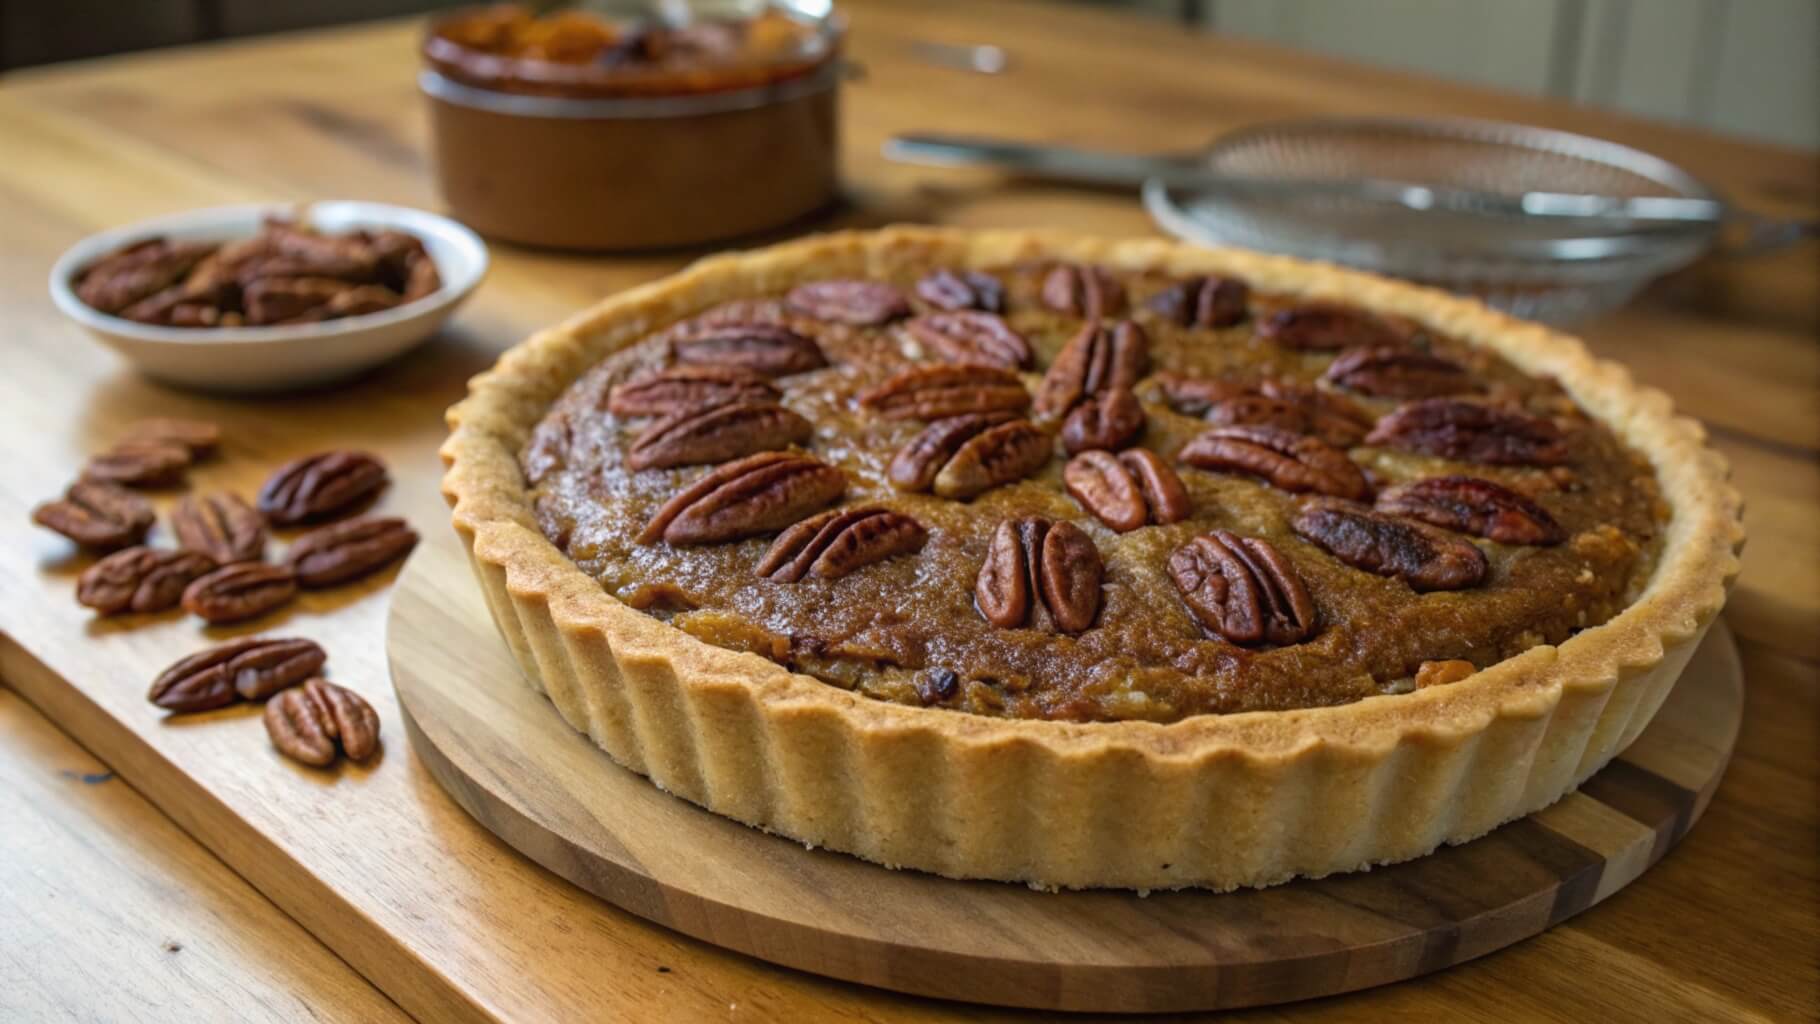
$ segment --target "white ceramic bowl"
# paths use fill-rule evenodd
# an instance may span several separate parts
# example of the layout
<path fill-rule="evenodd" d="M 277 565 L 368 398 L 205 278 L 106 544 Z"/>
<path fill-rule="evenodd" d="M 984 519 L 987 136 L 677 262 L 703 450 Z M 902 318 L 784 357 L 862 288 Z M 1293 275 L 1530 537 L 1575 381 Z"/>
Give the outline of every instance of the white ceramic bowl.
<path fill-rule="evenodd" d="M 66 251 L 51 269 L 50 294 L 58 309 L 152 377 L 181 386 L 223 392 L 265 392 L 308 387 L 342 379 L 394 357 L 429 339 L 481 281 L 489 264 L 486 247 L 476 233 L 450 219 L 416 209 L 362 201 L 322 201 L 305 204 L 260 204 L 207 208 L 144 221 L 90 236 Z M 153 235 L 186 240 L 233 240 L 256 235 L 265 216 L 296 216 L 325 233 L 390 227 L 419 237 L 436 266 L 443 284 L 438 291 L 410 303 L 378 313 L 299 325 L 187 329 L 143 324 L 98 312 L 78 299 L 72 288 L 75 275 L 101 257 Z"/>

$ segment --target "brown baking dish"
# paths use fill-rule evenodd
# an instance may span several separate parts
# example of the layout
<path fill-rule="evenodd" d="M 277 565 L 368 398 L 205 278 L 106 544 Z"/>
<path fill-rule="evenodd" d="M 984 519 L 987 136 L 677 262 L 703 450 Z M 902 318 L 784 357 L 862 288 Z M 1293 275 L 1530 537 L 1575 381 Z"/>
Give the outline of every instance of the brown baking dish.
<path fill-rule="evenodd" d="M 464 10 L 434 23 L 424 41 L 420 86 L 429 101 L 435 165 L 442 193 L 453 214 L 484 234 L 511 242 L 571 249 L 612 250 L 697 244 L 745 235 L 788 223 L 830 203 L 836 195 L 837 119 L 842 25 L 823 2 L 773 2 L 738 19 L 705 20 L 682 29 L 648 28 L 574 12 L 535 18 L 511 6 Z"/>

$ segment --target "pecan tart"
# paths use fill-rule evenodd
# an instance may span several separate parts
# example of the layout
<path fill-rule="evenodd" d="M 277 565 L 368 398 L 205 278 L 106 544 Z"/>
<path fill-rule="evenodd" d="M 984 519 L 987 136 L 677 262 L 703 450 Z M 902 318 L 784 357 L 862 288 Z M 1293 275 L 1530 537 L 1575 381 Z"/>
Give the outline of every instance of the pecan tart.
<path fill-rule="evenodd" d="M 1430 290 L 1294 260 L 1154 242 L 906 228 L 830 236 L 702 262 L 674 277 L 623 293 L 509 351 L 450 414 L 445 492 L 497 624 L 530 682 L 617 761 L 683 798 L 752 825 L 893 866 L 1054 887 L 1251 887 L 1415 857 L 1550 804 L 1606 763 L 1645 727 L 1724 599 L 1742 539 L 1738 498 L 1698 425 L 1569 338 Z"/>

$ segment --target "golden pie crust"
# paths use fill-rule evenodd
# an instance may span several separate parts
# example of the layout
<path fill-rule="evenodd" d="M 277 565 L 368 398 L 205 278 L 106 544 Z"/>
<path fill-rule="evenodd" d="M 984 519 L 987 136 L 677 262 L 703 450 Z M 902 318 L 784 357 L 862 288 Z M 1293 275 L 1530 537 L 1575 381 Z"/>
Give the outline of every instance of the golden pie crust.
<path fill-rule="evenodd" d="M 1698 423 L 1676 415 L 1662 392 L 1637 386 L 1621 366 L 1592 358 L 1577 340 L 1433 290 L 1288 258 L 1143 240 L 1116 241 L 1040 232 L 895 228 L 817 237 L 750 253 L 709 257 L 675 276 L 621 293 L 509 350 L 450 412 L 444 491 L 494 619 L 529 682 L 616 761 L 672 793 L 746 824 L 884 864 L 957 877 L 1022 881 L 1039 887 L 1156 889 L 1260 886 L 1409 859 L 1479 835 L 1558 800 L 1623 750 L 1649 723 L 1724 601 L 1743 540 L 1739 498 Z M 1578 403 L 1652 463 L 1671 513 L 1656 571 L 1635 604 L 1557 646 L 1538 646 L 1455 683 L 1328 707 L 1192 717 L 1168 724 L 1001 719 L 869 699 L 750 654 L 714 647 L 612 598 L 540 532 L 516 456 L 553 401 L 598 360 L 662 327 L 722 303 L 826 278 L 883 276 L 903 266 L 985 268 L 1041 259 L 1096 263 L 1119 269 L 1241 276 L 1262 292 L 1339 301 L 1412 319 L 1495 352 L 1528 373 L 1554 375 Z"/>

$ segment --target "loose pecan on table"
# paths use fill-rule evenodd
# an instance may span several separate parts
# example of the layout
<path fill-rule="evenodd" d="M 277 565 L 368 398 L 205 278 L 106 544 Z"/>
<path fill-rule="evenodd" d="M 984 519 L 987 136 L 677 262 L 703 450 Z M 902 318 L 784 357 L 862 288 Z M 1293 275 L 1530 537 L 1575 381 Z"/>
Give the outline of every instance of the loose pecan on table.
<path fill-rule="evenodd" d="M 924 314 L 907 320 L 903 329 L 928 352 L 946 362 L 995 366 L 1017 369 L 1028 368 L 1034 360 L 1034 354 L 1027 340 L 996 314 L 965 310 Z"/>
<path fill-rule="evenodd" d="M 689 410 L 699 410 L 736 401 L 777 401 L 782 393 L 759 374 L 733 366 L 683 364 L 645 374 L 614 387 L 609 393 L 608 410 L 616 416 L 627 418 L 662 415 Z"/>
<path fill-rule="evenodd" d="M 751 400 L 723 404 L 702 409 L 682 409 L 654 421 L 626 448 L 627 465 L 634 470 L 719 463 L 761 451 L 779 450 L 808 441 L 813 430 L 808 420 L 771 400 Z"/>
<path fill-rule="evenodd" d="M 976 310 L 992 313 L 1001 313 L 1004 308 L 1004 288 L 994 276 L 976 271 L 958 271 L 942 268 L 925 275 L 915 285 L 916 296 L 935 308 L 949 311 Z"/>
<path fill-rule="evenodd" d="M 221 431 L 217 424 L 207 421 L 169 417 L 153 417 L 136 421 L 128 425 L 123 432 L 125 437 L 138 441 L 181 445 L 189 451 L 194 461 L 211 454 L 219 447 Z"/>
<path fill-rule="evenodd" d="M 811 573 L 825 579 L 837 579 L 861 567 L 898 555 L 922 550 L 928 531 L 913 517 L 876 506 L 829 510 L 793 525 L 778 537 L 756 567 L 757 575 L 779 582 L 794 583 Z"/>
<path fill-rule="evenodd" d="M 235 640 L 186 657 L 171 665 L 154 680 L 147 695 L 150 702 L 173 711 L 188 712 L 217 708 L 242 700 L 260 700 L 318 674 L 326 662 L 326 652 L 316 643 L 306 639 L 253 637 Z"/>
<path fill-rule="evenodd" d="M 298 593 L 298 582 L 291 568 L 260 562 L 242 562 L 221 567 L 194 580 L 184 590 L 181 600 L 184 609 L 212 624 L 231 623 L 260 616 L 290 602 Z"/>
<path fill-rule="evenodd" d="M 354 451 L 331 451 L 304 456 L 283 465 L 268 477 L 257 496 L 257 507 L 270 523 L 285 526 L 333 517 L 345 513 L 383 487 L 389 478 L 385 465 L 372 455 Z"/>
<path fill-rule="evenodd" d="M 1057 631 L 1076 634 L 1092 627 L 1102 600 L 1103 561 L 1088 535 L 1069 522 L 1053 523 L 1039 516 L 1002 521 L 996 529 L 976 581 L 975 601 L 985 619 L 999 628 L 1015 628 L 1028 624 L 1039 629 L 1044 615 Z"/>
<path fill-rule="evenodd" d="M 362 517 L 320 527 L 298 538 L 286 552 L 286 560 L 300 586 L 310 588 L 330 586 L 371 574 L 408 554 L 418 541 L 418 534 L 403 519 L 394 517 Z"/>
<path fill-rule="evenodd" d="M 1342 352 L 1325 371 L 1324 378 L 1335 387 L 1375 397 L 1402 398 L 1421 398 L 1464 393 L 1480 390 L 1463 365 L 1445 357 L 1404 346 L 1351 348 Z"/>
<path fill-rule="evenodd" d="M 76 601 L 104 615 L 126 612 L 147 613 L 163 611 L 177 606 L 185 589 L 193 580 L 214 570 L 217 563 L 206 554 L 187 550 L 162 550 L 139 546 L 118 551 L 96 562 L 81 573 L 76 584 Z"/>
<path fill-rule="evenodd" d="M 959 364 L 938 364 L 907 368 L 858 396 L 858 404 L 887 419 L 935 420 L 972 413 L 1021 412 L 1030 406 L 1030 396 L 1015 373 L 1002 367 Z"/>
<path fill-rule="evenodd" d="M 1192 614 L 1202 625 L 1237 645 L 1265 644 L 1286 645 L 1302 642 L 1314 634 L 1317 616 L 1315 606 L 1293 564 L 1265 540 L 1218 530 L 1196 537 L 1171 555 L 1167 570 Z"/>
<path fill-rule="evenodd" d="M 786 303 L 791 309 L 815 319 L 857 326 L 873 326 L 910 314 L 909 303 L 901 291 L 888 283 L 862 280 L 827 280 L 798 285 L 786 295 Z"/>
<path fill-rule="evenodd" d="M 1404 334 L 1371 314 L 1350 307 L 1329 303 L 1309 303 L 1280 310 L 1263 319 L 1256 330 L 1259 336 L 1291 349 L 1310 351 L 1329 351 L 1358 346 L 1380 347 L 1402 345 L 1406 340 Z"/>
<path fill-rule="evenodd" d="M 1124 286 L 1105 269 L 1096 265 L 1062 264 L 1053 268 L 1045 277 L 1041 287 L 1041 297 L 1045 305 L 1056 311 L 1093 320 L 1117 315 L 1125 309 L 1127 301 Z"/>
<path fill-rule="evenodd" d="M 180 547 L 205 554 L 218 564 L 261 560 L 267 538 L 264 518 L 236 494 L 224 492 L 219 494 L 187 495 L 179 500 L 170 513 L 172 527 Z"/>
<path fill-rule="evenodd" d="M 671 352 L 678 363 L 731 367 L 770 377 L 791 375 L 825 367 L 827 363 L 824 353 L 814 341 L 782 325 L 763 322 L 733 323 L 699 320 L 684 328 L 671 342 Z"/>
<path fill-rule="evenodd" d="M 1456 475 L 1423 479 L 1389 488 L 1378 497 L 1376 507 L 1379 511 L 1415 519 L 1458 532 L 1474 534 L 1503 544 L 1550 546 L 1563 542 L 1567 533 L 1546 510 L 1526 496 L 1494 482 L 1474 477 Z"/>
<path fill-rule="evenodd" d="M 1479 548 L 1457 536 L 1427 524 L 1328 499 L 1312 499 L 1291 520 L 1294 531 L 1353 567 L 1380 575 L 1400 578 L 1417 592 L 1467 589 L 1481 583 L 1489 572 L 1489 564 Z"/>
<path fill-rule="evenodd" d="M 1190 499 L 1179 477 L 1159 456 L 1147 449 L 1133 448 L 1115 455 L 1097 449 L 1079 453 L 1064 467 L 1063 479 L 1066 490 L 1085 508 L 1108 527 L 1123 534 L 1148 524 L 1166 525 L 1186 519 L 1191 511 Z"/>
<path fill-rule="evenodd" d="M 1261 478 L 1279 489 L 1294 492 L 1311 492 L 1349 499 L 1364 499 L 1371 489 L 1361 469 L 1342 451 L 1318 439 L 1266 426 L 1224 426 L 1211 428 L 1190 441 L 1178 454 L 1178 461 L 1203 469 L 1248 474 Z"/>
<path fill-rule="evenodd" d="M 314 767 L 327 767 L 335 762 L 338 747 L 350 760 L 365 761 L 377 751 L 380 721 L 372 707 L 355 692 L 321 678 L 312 678 L 280 693 L 266 704 L 263 717 L 268 736 L 276 749 L 289 758 Z"/>
<path fill-rule="evenodd" d="M 1131 389 L 1107 390 L 1088 397 L 1074 407 L 1065 418 L 1060 434 L 1064 448 L 1070 455 L 1092 449 L 1116 450 L 1131 444 L 1145 430 L 1146 418 L 1142 404 Z"/>
<path fill-rule="evenodd" d="M 840 470 L 811 457 L 782 452 L 761 452 L 713 469 L 670 498 L 653 516 L 637 539 L 646 545 L 661 540 L 674 545 L 717 543 L 783 530 L 838 499 L 846 487 L 846 477 Z"/>
<path fill-rule="evenodd" d="M 90 457 L 82 469 L 82 477 L 130 487 L 162 487 L 180 482 L 193 460 L 190 449 L 181 444 L 155 440 L 126 440 L 105 452 Z"/>
<path fill-rule="evenodd" d="M 1560 465 L 1569 458 L 1568 444 L 1560 429 L 1552 420 L 1534 416 L 1513 408 L 1455 398 L 1432 398 L 1405 403 L 1378 421 L 1364 443 L 1452 459 L 1500 465 Z"/>
<path fill-rule="evenodd" d="M 1163 319 L 1182 327 L 1213 328 L 1231 326 L 1242 322 L 1248 314 L 1249 286 L 1243 281 L 1235 278 L 1208 276 L 1178 283 L 1151 297 L 1145 304 L 1145 308 Z"/>
<path fill-rule="evenodd" d="M 132 546 L 143 540 L 157 518 L 154 508 L 145 498 L 117 485 L 93 480 L 79 480 L 68 488 L 61 499 L 40 504 L 33 509 L 32 518 L 35 523 L 55 531 L 83 546 L 99 550 L 111 550 Z"/>
<path fill-rule="evenodd" d="M 1147 370 L 1149 362 L 1149 339 L 1141 327 L 1129 321 L 1117 321 L 1110 324 L 1090 320 L 1063 346 L 1040 383 L 1035 403 L 1037 411 L 1046 416 L 1061 416 L 1086 398 L 1103 392 L 1132 389 Z"/>
<path fill-rule="evenodd" d="M 930 490 L 942 497 L 964 501 L 993 488 L 1029 476 L 1048 462 L 1052 448 L 1051 437 L 1026 419 L 1012 417 L 1005 413 L 968 414 L 939 420 L 923 429 L 895 453 L 887 474 L 895 488 L 906 491 Z"/>

